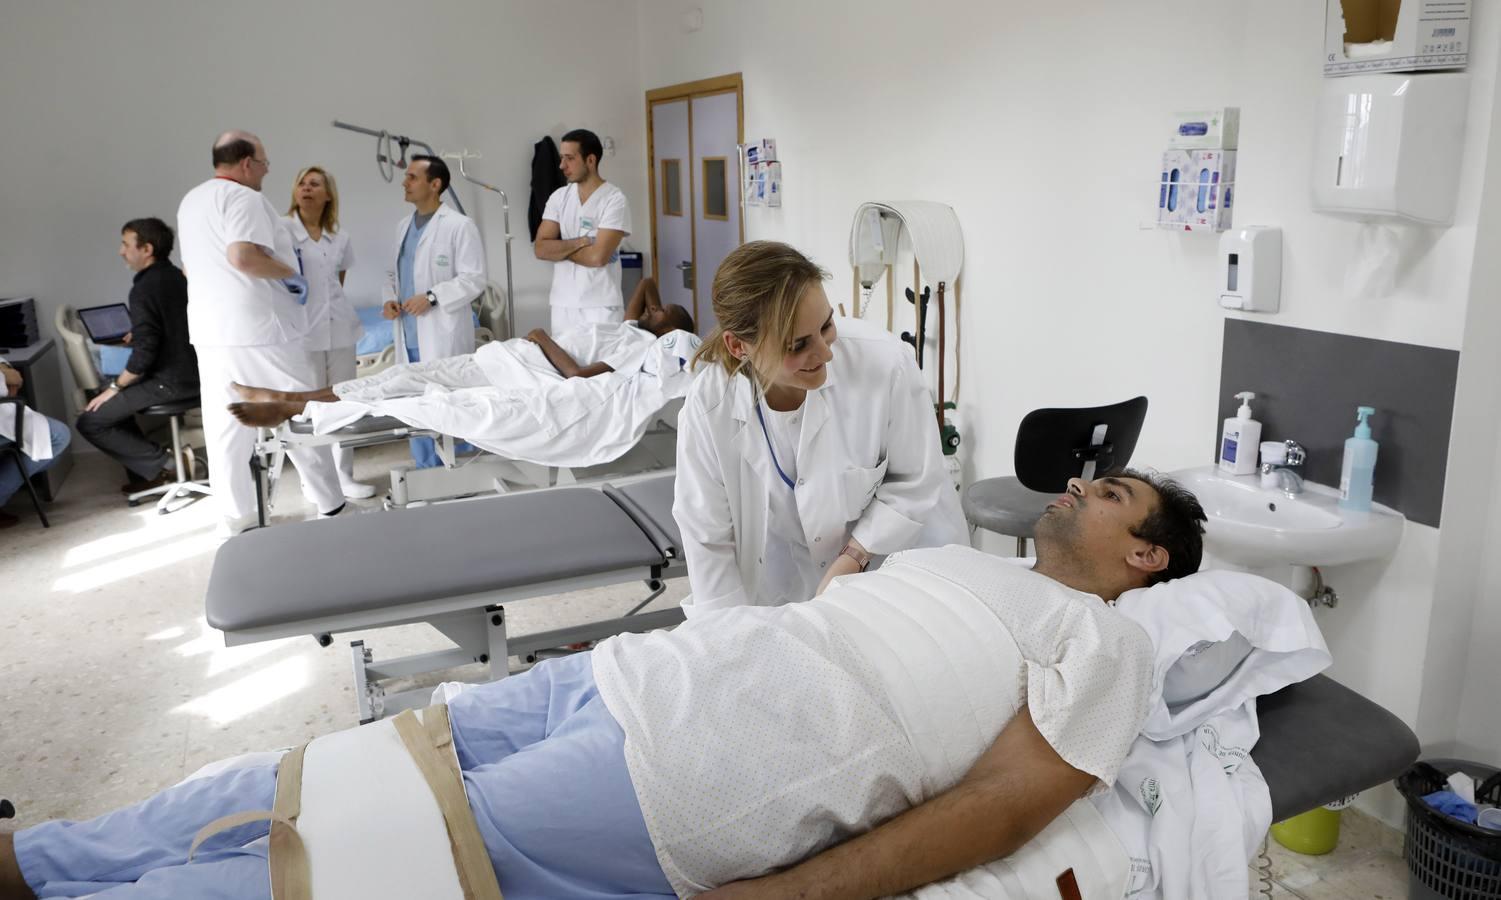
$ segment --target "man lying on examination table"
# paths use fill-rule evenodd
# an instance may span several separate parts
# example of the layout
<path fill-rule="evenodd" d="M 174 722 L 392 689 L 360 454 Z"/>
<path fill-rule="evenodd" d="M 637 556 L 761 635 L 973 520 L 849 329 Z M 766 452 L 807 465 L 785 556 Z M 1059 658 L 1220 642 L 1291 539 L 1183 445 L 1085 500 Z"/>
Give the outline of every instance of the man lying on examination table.
<path fill-rule="evenodd" d="M 1122 592 L 1195 572 L 1200 562 L 1203 512 L 1193 495 L 1165 478 L 1128 472 L 1087 482 L 1076 479 L 1043 513 L 1036 527 L 1037 564 L 1032 570 L 961 546 L 914 550 L 892 556 L 878 572 L 845 576 L 813 601 L 774 607 L 737 607 L 696 617 L 670 632 L 617 636 L 586 652 L 460 693 L 448 707 L 470 811 L 506 898 L 611 898 L 700 893 L 713 897 L 874 897 L 902 892 L 1013 853 L 1088 790 L 1111 784 L 1146 714 L 1153 652 L 1147 635 L 1109 605 Z M 86 822 L 49 822 L 0 839 L 0 897 L 50 896 L 268 898 L 266 824 L 243 825 L 216 837 L 186 861 L 195 831 L 222 815 L 272 807 L 278 766 L 265 764 L 183 782 L 140 803 Z M 944 753 L 923 752 L 934 733 L 945 737 Z M 903 718 L 932 726 L 908 731 Z"/>

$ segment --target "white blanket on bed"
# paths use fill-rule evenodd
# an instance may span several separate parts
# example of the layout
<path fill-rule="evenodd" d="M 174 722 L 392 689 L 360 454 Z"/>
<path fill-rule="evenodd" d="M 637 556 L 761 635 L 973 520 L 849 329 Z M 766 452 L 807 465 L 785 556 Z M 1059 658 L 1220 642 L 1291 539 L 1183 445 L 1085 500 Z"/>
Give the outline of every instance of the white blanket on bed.
<path fill-rule="evenodd" d="M 481 366 L 492 383 L 506 385 L 446 390 L 431 384 L 424 395 L 363 402 L 308 403 L 306 412 L 318 434 L 327 434 L 366 416 L 392 416 L 416 428 L 456 436 L 497 455 L 540 465 L 579 467 L 613 462 L 638 442 L 652 420 L 669 401 L 685 395 L 692 376 L 687 366 L 700 341 L 696 336 L 676 330 L 654 341 L 637 366 L 589 378 L 564 378 L 527 342 L 485 345 Z"/>

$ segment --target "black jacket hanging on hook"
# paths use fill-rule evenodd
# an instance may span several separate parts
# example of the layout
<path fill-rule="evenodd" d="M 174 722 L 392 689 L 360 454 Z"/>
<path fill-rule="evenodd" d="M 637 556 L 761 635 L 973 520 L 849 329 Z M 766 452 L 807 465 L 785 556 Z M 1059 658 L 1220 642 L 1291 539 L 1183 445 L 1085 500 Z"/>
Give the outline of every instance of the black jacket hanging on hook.
<path fill-rule="evenodd" d="M 534 144 L 530 200 L 528 212 L 528 222 L 531 240 L 535 242 L 547 203 L 553 192 L 567 184 L 560 169 L 561 157 L 558 149 L 551 136 L 546 136 Z"/>

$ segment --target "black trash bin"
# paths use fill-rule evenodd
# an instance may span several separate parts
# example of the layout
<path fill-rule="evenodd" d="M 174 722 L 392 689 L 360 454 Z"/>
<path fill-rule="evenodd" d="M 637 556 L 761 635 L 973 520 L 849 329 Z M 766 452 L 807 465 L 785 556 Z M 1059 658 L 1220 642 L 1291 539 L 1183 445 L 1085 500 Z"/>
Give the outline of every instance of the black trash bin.
<path fill-rule="evenodd" d="M 1404 857 L 1409 871 L 1409 900 L 1501 900 L 1501 833 L 1468 825 L 1432 809 L 1422 800 L 1425 795 L 1445 789 L 1448 776 L 1462 770 L 1477 782 L 1476 803 L 1501 806 L 1501 773 L 1496 768 L 1465 760 L 1433 759 L 1415 763 L 1395 783 L 1407 803 Z"/>

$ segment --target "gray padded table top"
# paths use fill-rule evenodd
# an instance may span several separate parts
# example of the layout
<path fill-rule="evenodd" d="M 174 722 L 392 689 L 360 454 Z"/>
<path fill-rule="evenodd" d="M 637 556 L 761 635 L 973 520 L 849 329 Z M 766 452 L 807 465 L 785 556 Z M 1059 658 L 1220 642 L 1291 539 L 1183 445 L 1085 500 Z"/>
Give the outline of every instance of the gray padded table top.
<path fill-rule="evenodd" d="M 571 488 L 515 494 L 481 500 L 364 514 L 257 529 L 230 539 L 216 553 L 206 596 L 206 619 L 213 628 L 228 632 L 300 621 L 664 564 L 664 554 L 614 499 L 595 489 Z"/>
<path fill-rule="evenodd" d="M 387 416 L 365 417 L 333 432 L 337 434 L 360 435 L 402 429 L 411 427 L 401 419 Z M 290 431 L 297 434 L 314 434 L 313 423 L 309 420 L 292 419 L 288 424 Z"/>
<path fill-rule="evenodd" d="M 1412 730 L 1393 713 L 1321 674 L 1258 700 L 1257 709 L 1261 735 L 1251 754 L 1269 785 L 1274 821 L 1280 821 L 1394 779 L 1419 757 L 1419 743 Z"/>
<path fill-rule="evenodd" d="M 980 527 L 1005 535 L 1029 538 L 1033 538 L 1033 526 L 1048 505 L 1063 492 L 1049 493 L 1028 490 L 1014 476 L 979 480 L 972 483 L 964 491 L 961 499 L 964 512 L 970 522 Z"/>

